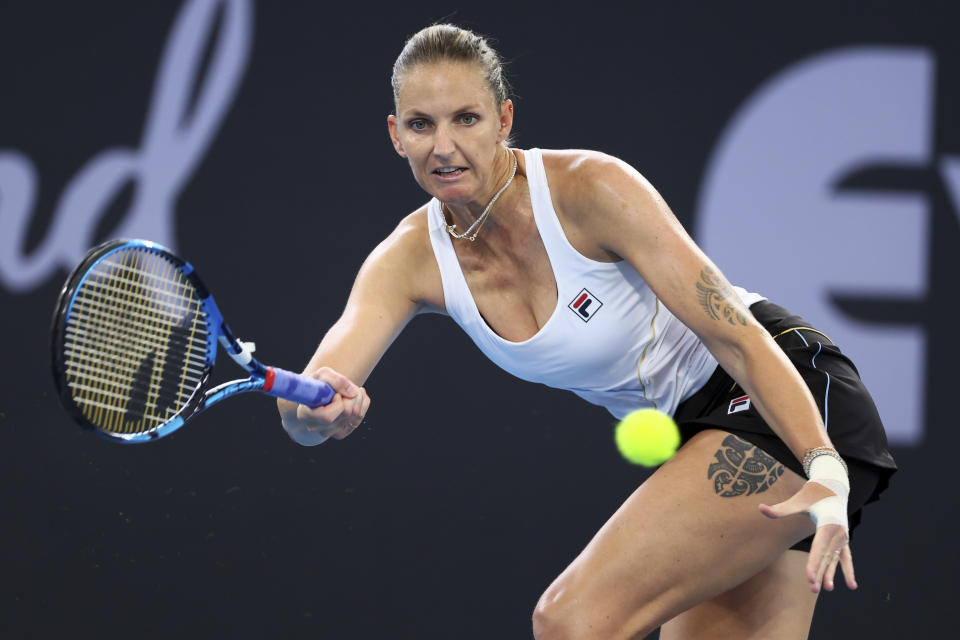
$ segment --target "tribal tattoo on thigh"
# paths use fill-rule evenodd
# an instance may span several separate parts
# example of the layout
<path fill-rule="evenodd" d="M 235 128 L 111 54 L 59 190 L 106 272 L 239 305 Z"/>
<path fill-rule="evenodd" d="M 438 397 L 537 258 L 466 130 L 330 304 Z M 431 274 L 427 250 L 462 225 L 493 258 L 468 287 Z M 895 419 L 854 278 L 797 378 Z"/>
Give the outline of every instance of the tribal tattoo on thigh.
<path fill-rule="evenodd" d="M 700 279 L 696 284 L 698 299 L 708 316 L 715 320 L 723 319 L 732 325 L 746 325 L 746 317 L 742 302 L 729 284 L 725 282 L 722 276 L 710 267 L 704 267 L 701 272 Z"/>
<path fill-rule="evenodd" d="M 722 442 L 722 447 L 715 452 L 716 461 L 708 466 L 708 477 L 713 480 L 715 492 L 722 497 L 735 497 L 764 492 L 784 474 L 784 466 L 761 449 L 738 437 L 729 434 Z"/>

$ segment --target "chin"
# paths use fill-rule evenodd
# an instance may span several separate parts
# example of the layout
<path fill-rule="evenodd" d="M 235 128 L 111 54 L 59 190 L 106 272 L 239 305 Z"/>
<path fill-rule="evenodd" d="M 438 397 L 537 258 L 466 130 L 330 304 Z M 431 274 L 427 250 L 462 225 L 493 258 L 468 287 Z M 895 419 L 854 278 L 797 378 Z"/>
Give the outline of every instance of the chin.
<path fill-rule="evenodd" d="M 463 204 L 469 202 L 474 194 L 474 192 L 470 185 L 461 184 L 449 185 L 443 185 L 431 184 L 427 189 L 421 182 L 421 185 L 427 193 L 445 203 L 458 204 Z"/>
<path fill-rule="evenodd" d="M 462 188 L 448 188 L 446 189 L 440 189 L 435 195 L 438 199 L 445 203 L 462 205 L 470 202 L 472 191 Z"/>

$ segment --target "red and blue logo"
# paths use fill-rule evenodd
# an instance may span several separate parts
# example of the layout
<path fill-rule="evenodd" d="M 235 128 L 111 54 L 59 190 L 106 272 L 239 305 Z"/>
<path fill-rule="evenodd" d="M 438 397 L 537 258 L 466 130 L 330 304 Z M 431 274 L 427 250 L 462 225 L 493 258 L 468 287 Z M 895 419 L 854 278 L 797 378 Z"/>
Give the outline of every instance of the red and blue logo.
<path fill-rule="evenodd" d="M 575 312 L 584 322 L 588 322 L 597 312 L 602 306 L 602 302 L 584 287 L 569 304 L 568 308 Z"/>
<path fill-rule="evenodd" d="M 751 405 L 749 395 L 744 395 L 739 397 L 738 397 L 731 400 L 728 408 L 728 415 L 739 412 L 748 410 Z"/>

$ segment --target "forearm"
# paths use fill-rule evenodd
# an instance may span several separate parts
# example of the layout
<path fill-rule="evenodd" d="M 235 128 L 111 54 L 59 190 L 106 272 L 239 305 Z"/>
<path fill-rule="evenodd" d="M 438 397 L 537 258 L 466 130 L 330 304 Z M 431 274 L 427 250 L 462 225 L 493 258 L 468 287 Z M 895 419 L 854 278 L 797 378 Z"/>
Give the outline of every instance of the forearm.
<path fill-rule="evenodd" d="M 304 368 L 302 374 L 308 376 L 312 376 L 323 367 L 328 367 L 341 374 L 358 385 L 362 385 L 369 374 L 371 366 L 364 372 L 356 370 L 357 358 L 349 359 L 342 357 L 342 352 L 346 351 L 346 348 L 339 348 L 338 337 L 344 333 L 342 326 L 346 324 L 341 317 L 328 331 Z M 277 399 L 278 410 L 283 420 L 290 425 L 296 424 L 298 404 L 282 398 Z"/>
<path fill-rule="evenodd" d="M 784 353 L 762 327 L 755 323 L 750 323 L 752 336 L 727 345 L 711 345 L 711 349 L 720 364 L 749 395 L 752 403 L 770 427 L 787 445 L 799 460 L 813 447 L 832 446 L 825 428 L 818 408 L 808 388 L 800 375 Z"/>

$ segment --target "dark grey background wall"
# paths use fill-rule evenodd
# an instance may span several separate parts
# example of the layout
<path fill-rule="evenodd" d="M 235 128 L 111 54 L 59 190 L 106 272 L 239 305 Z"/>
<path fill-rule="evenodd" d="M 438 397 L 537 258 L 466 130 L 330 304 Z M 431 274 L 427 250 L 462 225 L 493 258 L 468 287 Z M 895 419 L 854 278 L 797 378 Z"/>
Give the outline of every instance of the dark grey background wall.
<path fill-rule="evenodd" d="M 815 637 L 878 638 L 933 636 L 948 619 L 958 569 L 952 471 L 958 443 L 955 415 L 946 408 L 954 373 L 960 201 L 951 200 L 950 159 L 960 153 L 960 56 L 953 3 L 835 3 L 786 9 L 766 3 L 631 3 L 625 6 L 488 5 L 459 8 L 422 3 L 388 5 L 184 1 L 180 2 L 4 3 L 0 8 L 0 328 L 3 338 L 0 407 L 0 631 L 4 637 L 184 637 L 465 638 L 530 637 L 529 616 L 538 596 L 646 474 L 620 460 L 611 442 L 612 417 L 568 394 L 516 381 L 487 363 L 451 321 L 438 316 L 418 318 L 391 349 L 367 385 L 375 402 L 363 427 L 346 440 L 304 449 L 286 439 L 270 401 L 253 396 L 225 404 L 174 436 L 149 446 L 121 447 L 77 431 L 57 405 L 48 370 L 47 324 L 59 286 L 76 251 L 124 231 L 151 231 L 195 263 L 237 332 L 256 341 L 265 360 L 299 369 L 339 312 L 360 262 L 402 217 L 425 199 L 386 140 L 390 67 L 406 36 L 442 17 L 495 36 L 511 66 L 520 146 L 596 148 L 619 156 L 644 172 L 691 230 L 707 167 L 723 131 L 757 88 L 798 61 L 855 44 L 923 52 L 933 64 L 930 162 L 870 177 L 878 194 L 918 193 L 928 205 L 930 245 L 924 255 L 925 294 L 893 313 L 878 307 L 876 321 L 924 335 L 922 414 L 893 448 L 902 468 L 884 501 L 869 510 L 854 545 L 861 590 L 823 595 L 814 624 Z M 176 32 L 182 53 L 200 47 L 197 81 L 182 60 L 159 93 L 154 83 Z M 850 242 L 851 252 L 870 250 L 872 229 L 867 225 Z M 215 21 L 192 36 L 182 25 L 200 26 L 207 7 Z M 788 278 L 803 275 L 792 265 L 775 265 Z M 187 88 L 178 111 L 176 87 Z"/>

